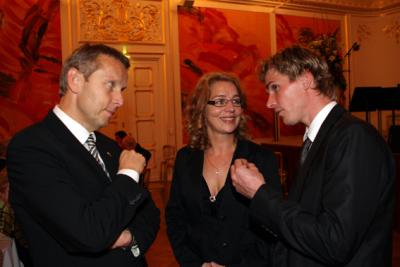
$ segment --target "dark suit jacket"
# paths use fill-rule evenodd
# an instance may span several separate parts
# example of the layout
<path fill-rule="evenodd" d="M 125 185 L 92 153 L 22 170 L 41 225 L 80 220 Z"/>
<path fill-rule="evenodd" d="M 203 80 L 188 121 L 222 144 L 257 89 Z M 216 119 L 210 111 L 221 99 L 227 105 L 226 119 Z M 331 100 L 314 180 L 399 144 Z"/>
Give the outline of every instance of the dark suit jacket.
<path fill-rule="evenodd" d="M 275 266 L 305 267 L 312 266 L 333 266 L 362 267 L 391 266 L 391 238 L 394 197 L 394 164 L 391 152 L 377 131 L 370 125 L 353 117 L 337 104 L 322 125 L 303 165 L 300 169 L 289 195 L 289 201 L 285 201 L 265 185 L 258 190 L 251 204 L 252 213 L 263 221 L 264 227 L 276 233 L 283 241 L 275 253 Z"/>
<path fill-rule="evenodd" d="M 166 209 L 167 233 L 176 258 L 181 266 L 200 266 L 204 262 L 215 261 L 220 264 L 228 266 L 268 266 L 269 252 L 269 247 L 272 243 L 271 236 L 249 217 L 248 205 L 250 201 L 235 191 L 229 173 L 224 188 L 217 194 L 216 209 L 214 216 L 209 214 L 211 204 L 208 199 L 209 193 L 202 175 L 204 156 L 204 152 L 200 150 L 194 150 L 186 147 L 177 152 L 169 200 Z M 238 141 L 237 147 L 232 160 L 239 158 L 245 158 L 254 163 L 264 175 L 269 184 L 278 191 L 280 190 L 280 183 L 278 178 L 276 160 L 272 152 L 264 149 L 250 141 Z"/>
<path fill-rule="evenodd" d="M 29 249 L 34 265 L 42 267 L 66 266 L 71 267 L 86 266 L 146 266 L 143 255 L 154 240 L 159 227 L 159 211 L 155 206 L 149 193 L 130 178 L 124 175 L 117 175 L 120 150 L 115 142 L 100 133 L 96 133 L 98 149 L 112 178 L 111 183 L 101 167 L 91 155 L 51 111 L 44 120 L 18 133 L 10 142 L 7 159 L 10 183 L 10 201 L 15 211 L 17 220 L 21 225 L 29 245 Z M 121 232 L 125 228 L 130 228 L 138 243 L 142 254 L 135 259 L 129 250 L 117 249 L 109 249 Z"/>

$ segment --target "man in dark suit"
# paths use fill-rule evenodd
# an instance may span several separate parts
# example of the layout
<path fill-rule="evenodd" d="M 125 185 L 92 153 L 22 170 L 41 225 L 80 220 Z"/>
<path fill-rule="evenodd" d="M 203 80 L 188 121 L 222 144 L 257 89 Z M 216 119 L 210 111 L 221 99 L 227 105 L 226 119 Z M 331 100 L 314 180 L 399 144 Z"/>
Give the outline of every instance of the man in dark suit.
<path fill-rule="evenodd" d="M 60 102 L 42 121 L 16 134 L 10 143 L 7 156 L 10 184 L 10 200 L 28 242 L 29 252 L 35 266 L 47 267 L 62 266 L 74 267 L 85 266 L 147 266 L 144 255 L 156 237 L 160 221 L 159 212 L 154 203 L 149 192 L 137 184 L 138 178 L 145 165 L 144 157 L 132 150 L 121 151 L 115 142 L 95 130 L 107 125 L 111 117 L 123 103 L 122 92 L 127 86 L 129 60 L 116 49 L 103 45 L 87 45 L 77 49 L 65 63 L 60 78 Z"/>
<path fill-rule="evenodd" d="M 292 125 L 302 122 L 306 127 L 301 167 L 289 194 L 288 200 L 283 199 L 281 194 L 272 190 L 256 168 L 251 164 L 242 159 L 236 160 L 231 169 L 232 180 L 237 191 L 251 199 L 251 211 L 254 217 L 258 219 L 266 231 L 273 233 L 281 240 L 274 253 L 274 266 L 304 267 L 329 266 L 366 267 L 391 266 L 391 238 L 394 197 L 394 162 L 387 145 L 374 127 L 352 116 L 335 102 L 335 89 L 326 63 L 306 48 L 292 47 L 283 50 L 265 62 L 262 67 L 261 75 L 269 95 L 267 106 L 275 110 L 285 124 Z"/>

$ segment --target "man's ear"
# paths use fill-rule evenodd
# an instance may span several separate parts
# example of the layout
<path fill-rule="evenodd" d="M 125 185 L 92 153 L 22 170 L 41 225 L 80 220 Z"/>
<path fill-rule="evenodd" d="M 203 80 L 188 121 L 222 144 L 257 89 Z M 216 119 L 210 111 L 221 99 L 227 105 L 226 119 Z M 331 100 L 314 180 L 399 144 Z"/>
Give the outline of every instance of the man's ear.
<path fill-rule="evenodd" d="M 301 75 L 300 80 L 305 90 L 312 89 L 316 88 L 315 87 L 315 84 L 313 75 L 310 72 L 306 71 Z"/>
<path fill-rule="evenodd" d="M 82 85 L 84 81 L 84 77 L 82 73 L 80 72 L 75 68 L 70 68 L 67 73 L 68 89 L 74 94 L 76 94 L 80 92 Z"/>

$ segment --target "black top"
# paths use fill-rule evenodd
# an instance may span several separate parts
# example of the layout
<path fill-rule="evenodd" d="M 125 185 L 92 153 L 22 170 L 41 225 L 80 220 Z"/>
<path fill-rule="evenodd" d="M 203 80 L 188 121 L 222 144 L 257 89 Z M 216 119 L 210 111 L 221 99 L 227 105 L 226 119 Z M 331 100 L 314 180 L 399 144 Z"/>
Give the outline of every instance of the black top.
<path fill-rule="evenodd" d="M 195 150 L 185 147 L 178 152 L 176 159 L 169 200 L 166 209 L 167 233 L 177 260 L 181 266 L 199 266 L 203 263 L 213 261 L 225 266 L 268 266 L 270 249 L 274 240 L 269 233 L 260 227 L 258 223 L 251 218 L 249 214 L 250 200 L 235 191 L 229 172 L 224 186 L 217 195 L 215 202 L 210 202 L 210 193 L 202 174 L 204 159 L 204 152 L 200 150 Z M 266 179 L 270 187 L 280 192 L 280 188 L 276 160 L 273 153 L 249 141 L 239 141 L 232 160 L 239 158 L 245 158 L 249 161 L 255 163 Z"/>

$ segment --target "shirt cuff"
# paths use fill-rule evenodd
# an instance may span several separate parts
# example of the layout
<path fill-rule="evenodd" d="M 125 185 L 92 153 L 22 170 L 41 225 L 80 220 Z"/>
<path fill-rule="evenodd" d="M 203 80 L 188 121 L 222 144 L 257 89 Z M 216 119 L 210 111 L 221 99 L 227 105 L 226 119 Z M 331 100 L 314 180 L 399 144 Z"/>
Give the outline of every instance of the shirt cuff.
<path fill-rule="evenodd" d="M 138 183 L 139 181 L 139 173 L 137 171 L 130 169 L 122 169 L 118 171 L 117 174 L 121 174 L 126 175 L 133 179 L 134 181 Z"/>

